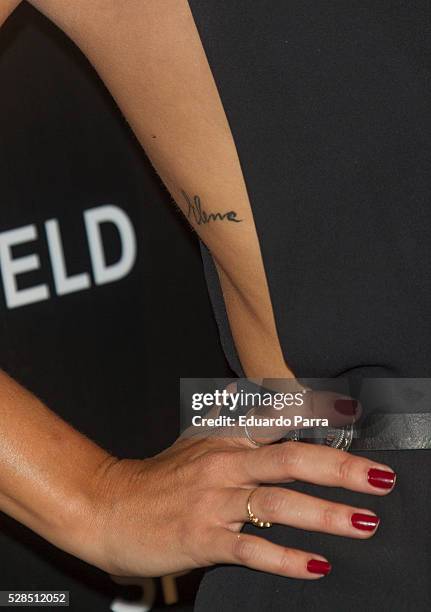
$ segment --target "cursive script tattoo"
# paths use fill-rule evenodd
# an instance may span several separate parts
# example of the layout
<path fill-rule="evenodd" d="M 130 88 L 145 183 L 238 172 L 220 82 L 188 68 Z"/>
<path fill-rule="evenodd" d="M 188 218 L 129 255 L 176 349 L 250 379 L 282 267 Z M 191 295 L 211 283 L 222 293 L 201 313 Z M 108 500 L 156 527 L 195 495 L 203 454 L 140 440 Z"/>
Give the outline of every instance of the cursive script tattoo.
<path fill-rule="evenodd" d="M 222 221 L 226 220 L 232 222 L 238 223 L 243 220 L 236 218 L 237 213 L 233 210 L 223 213 L 219 212 L 211 213 L 207 213 L 203 208 L 199 196 L 195 195 L 192 200 L 185 191 L 181 191 L 188 205 L 187 216 L 188 219 L 193 218 L 198 225 L 210 223 L 212 221 Z"/>

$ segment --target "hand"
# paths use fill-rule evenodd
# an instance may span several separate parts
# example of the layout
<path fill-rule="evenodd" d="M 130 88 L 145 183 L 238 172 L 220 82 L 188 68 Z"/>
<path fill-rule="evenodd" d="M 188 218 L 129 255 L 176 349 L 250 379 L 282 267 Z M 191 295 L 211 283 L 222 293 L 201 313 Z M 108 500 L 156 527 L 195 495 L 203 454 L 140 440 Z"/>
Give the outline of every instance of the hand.
<path fill-rule="evenodd" d="M 251 500 L 253 513 L 261 519 L 302 529 L 361 539 L 372 537 L 378 525 L 378 519 L 371 510 L 331 502 L 275 486 L 259 487 L 263 483 L 270 485 L 298 480 L 323 486 L 340 487 L 372 495 L 387 495 L 395 484 L 395 475 L 389 467 L 329 447 L 298 442 L 288 442 L 253 448 L 247 439 L 210 436 L 206 438 L 187 437 L 179 439 L 170 448 L 150 459 L 113 461 L 96 484 L 97 513 L 90 540 L 99 542 L 92 562 L 110 573 L 120 575 L 158 576 L 182 570 L 222 563 L 239 564 L 258 570 L 295 578 L 308 579 L 320 578 L 331 570 L 328 560 L 317 553 L 290 549 L 274 544 L 259 536 L 264 534 L 256 527 L 256 535 L 240 533 L 244 523 L 248 520 L 247 503 L 250 493 L 254 490 Z"/>

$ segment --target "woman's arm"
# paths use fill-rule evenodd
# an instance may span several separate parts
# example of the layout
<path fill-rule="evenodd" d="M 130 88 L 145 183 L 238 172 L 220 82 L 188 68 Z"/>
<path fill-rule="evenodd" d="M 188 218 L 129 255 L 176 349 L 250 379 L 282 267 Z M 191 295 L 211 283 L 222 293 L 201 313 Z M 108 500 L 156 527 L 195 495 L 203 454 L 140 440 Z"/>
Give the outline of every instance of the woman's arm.
<path fill-rule="evenodd" d="M 249 200 L 233 138 L 192 16 L 186 0 L 32 0 L 32 4 L 60 26 L 82 49 L 107 85 L 168 189 L 214 257 L 220 277 L 233 336 L 244 371 L 249 376 L 287 377 L 292 376 L 284 361 L 278 339 L 258 241 Z M 198 208 L 217 216 L 205 223 Z"/>
<path fill-rule="evenodd" d="M 115 459 L 67 424 L 44 406 L 42 402 L 0 370 L 0 509 L 63 549 L 94 563 L 98 561 L 92 550 L 92 541 L 88 539 L 96 507 L 99 501 L 95 492 L 98 479 Z"/>
<path fill-rule="evenodd" d="M 365 493 L 383 495 L 389 492 L 387 482 L 395 483 L 395 476 L 384 466 L 328 448 L 294 442 L 253 449 L 243 435 L 232 439 L 194 437 L 181 439 L 158 456 L 141 461 L 119 460 L 109 455 L 49 411 L 38 399 L 0 372 L 0 508 L 58 546 L 110 572 L 131 575 L 158 575 L 214 563 L 234 563 L 295 578 L 320 578 L 329 571 L 329 565 L 321 555 L 281 547 L 255 535 L 239 533 L 247 516 L 247 501 L 251 491 L 261 483 L 276 483 L 297 479 L 329 486 L 340 486 Z M 191 221 L 218 261 L 235 338 L 246 373 L 284 375 L 252 216 L 232 138 L 186 3 L 181 0 L 35 0 L 34 4 L 52 17 L 80 44 L 105 79 L 148 152 L 151 159 L 187 216 L 187 198 L 191 198 Z M 371 511 L 333 503 L 274 487 L 259 487 L 253 495 L 253 511 L 269 521 L 356 538 L 370 537 L 374 532 L 359 531 L 351 522 L 352 515 Z M 370 469 L 384 470 L 380 487 L 369 479 Z M 210 219 L 199 213 L 197 194 L 208 214 L 220 215 Z"/>

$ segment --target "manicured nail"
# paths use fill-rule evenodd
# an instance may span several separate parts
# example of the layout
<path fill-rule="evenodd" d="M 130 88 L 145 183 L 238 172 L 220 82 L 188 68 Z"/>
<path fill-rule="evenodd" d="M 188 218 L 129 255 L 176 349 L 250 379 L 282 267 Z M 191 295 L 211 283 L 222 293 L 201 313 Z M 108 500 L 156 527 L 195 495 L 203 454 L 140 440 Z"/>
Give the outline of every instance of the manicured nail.
<path fill-rule="evenodd" d="M 356 413 L 358 404 L 357 400 L 351 399 L 337 399 L 334 403 L 335 410 L 341 414 L 349 416 L 354 416 Z"/>
<path fill-rule="evenodd" d="M 325 576 L 329 574 L 332 568 L 331 564 L 329 562 L 315 559 L 311 559 L 307 564 L 307 570 L 311 573 L 315 574 L 326 575 Z"/>
<path fill-rule="evenodd" d="M 379 524 L 380 518 L 374 515 L 370 515 L 359 513 L 354 513 L 351 517 L 351 521 L 353 526 L 357 529 L 365 531 L 374 531 Z"/>
<path fill-rule="evenodd" d="M 368 481 L 372 486 L 383 489 L 390 489 L 394 486 L 396 478 L 396 474 L 393 472 L 381 470 L 382 469 L 371 468 L 368 472 Z"/>

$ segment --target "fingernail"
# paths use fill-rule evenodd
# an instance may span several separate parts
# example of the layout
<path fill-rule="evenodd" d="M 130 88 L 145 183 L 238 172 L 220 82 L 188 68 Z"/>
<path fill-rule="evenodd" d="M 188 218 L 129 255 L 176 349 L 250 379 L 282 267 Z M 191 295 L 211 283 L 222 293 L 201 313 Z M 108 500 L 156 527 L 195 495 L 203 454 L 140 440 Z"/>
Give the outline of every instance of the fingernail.
<path fill-rule="evenodd" d="M 374 515 L 370 515 L 359 513 L 354 513 L 351 517 L 351 521 L 353 526 L 357 529 L 365 531 L 374 531 L 379 524 L 380 518 Z"/>
<path fill-rule="evenodd" d="M 332 568 L 331 564 L 329 562 L 315 559 L 311 559 L 307 564 L 307 570 L 311 573 L 315 574 L 326 575 L 325 576 L 329 574 Z"/>
<path fill-rule="evenodd" d="M 340 413 L 344 415 L 350 416 L 354 416 L 356 413 L 358 404 L 357 400 L 349 399 L 337 399 L 334 403 L 335 410 Z"/>
<path fill-rule="evenodd" d="M 381 470 L 382 469 L 371 468 L 368 472 L 368 481 L 372 486 L 383 489 L 390 489 L 394 486 L 396 478 L 396 474 L 393 472 Z"/>

